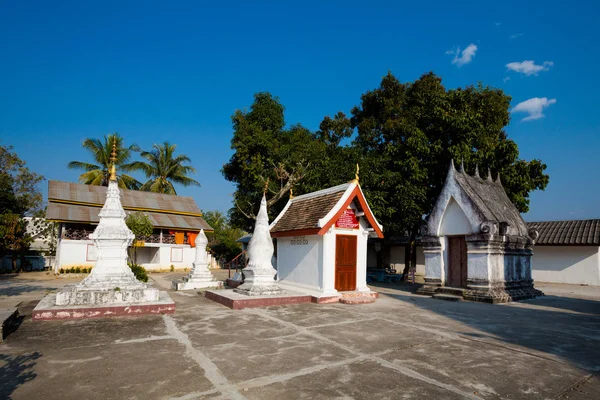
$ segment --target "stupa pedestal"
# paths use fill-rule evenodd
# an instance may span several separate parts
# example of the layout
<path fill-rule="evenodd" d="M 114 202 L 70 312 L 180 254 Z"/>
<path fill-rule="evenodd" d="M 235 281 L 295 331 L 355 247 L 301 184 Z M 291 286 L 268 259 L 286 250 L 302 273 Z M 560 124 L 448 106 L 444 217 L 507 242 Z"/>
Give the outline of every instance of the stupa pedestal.
<path fill-rule="evenodd" d="M 33 320 L 81 318 L 97 317 L 113 315 L 132 315 L 154 313 L 174 313 L 175 305 L 168 294 L 137 280 L 127 263 L 127 250 L 135 236 L 125 224 L 125 214 L 120 201 L 120 195 L 116 179 L 111 179 L 107 192 L 107 198 L 99 216 L 101 221 L 89 238 L 94 240 L 97 251 L 97 263 L 88 277 L 78 284 L 66 286 L 57 293 L 46 296 L 35 308 L 32 315 Z"/>
<path fill-rule="evenodd" d="M 216 280 L 208 268 L 208 263 L 206 255 L 206 248 L 208 241 L 206 236 L 203 230 L 201 230 L 195 241 L 196 249 L 195 260 L 190 274 L 181 280 L 175 280 L 171 283 L 174 290 L 188 290 L 208 288 L 223 288 L 223 282 Z"/>

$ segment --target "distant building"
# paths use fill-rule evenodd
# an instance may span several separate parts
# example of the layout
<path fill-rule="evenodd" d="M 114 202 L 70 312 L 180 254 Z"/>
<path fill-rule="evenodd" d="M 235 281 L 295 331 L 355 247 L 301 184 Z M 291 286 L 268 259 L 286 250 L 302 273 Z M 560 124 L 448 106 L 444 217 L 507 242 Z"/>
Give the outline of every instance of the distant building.
<path fill-rule="evenodd" d="M 531 222 L 527 223 L 529 227 L 537 230 L 539 234 L 534 250 L 532 271 L 533 277 L 536 281 L 556 283 L 583 284 L 600 286 L 600 219 L 585 220 Z"/>
<path fill-rule="evenodd" d="M 178 269 L 191 267 L 195 257 L 194 240 L 199 231 L 212 232 L 213 230 L 205 221 L 193 198 L 189 197 L 120 189 L 122 205 L 126 213 L 140 211 L 147 215 L 154 226 L 154 233 L 143 239 L 143 246 L 138 248 L 137 263 L 148 269 L 168 269 L 171 265 Z M 96 261 L 96 251 L 94 242 L 88 238 L 99 222 L 98 215 L 105 201 L 107 188 L 103 186 L 87 185 L 55 181 L 49 181 L 47 220 L 59 223 L 55 270 L 77 266 L 86 267 L 93 266 Z"/>

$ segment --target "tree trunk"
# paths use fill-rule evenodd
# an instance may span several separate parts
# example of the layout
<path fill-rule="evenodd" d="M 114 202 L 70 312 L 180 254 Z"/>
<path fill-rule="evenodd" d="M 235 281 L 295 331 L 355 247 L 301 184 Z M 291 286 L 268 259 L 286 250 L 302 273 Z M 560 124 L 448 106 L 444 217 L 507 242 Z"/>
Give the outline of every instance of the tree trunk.
<path fill-rule="evenodd" d="M 408 275 L 411 268 L 416 270 L 416 237 L 418 232 L 418 228 L 413 228 L 410 232 L 408 242 L 405 247 L 405 265 L 404 269 L 403 274 L 404 281 L 407 281 Z"/>

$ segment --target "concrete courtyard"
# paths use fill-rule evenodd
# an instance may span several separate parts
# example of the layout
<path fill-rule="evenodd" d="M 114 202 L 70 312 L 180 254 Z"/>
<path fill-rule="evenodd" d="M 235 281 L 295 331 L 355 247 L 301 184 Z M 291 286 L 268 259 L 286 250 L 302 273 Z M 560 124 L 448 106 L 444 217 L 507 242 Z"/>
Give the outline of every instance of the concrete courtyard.
<path fill-rule="evenodd" d="M 400 285 L 372 286 L 382 294 L 377 303 L 361 305 L 321 305 L 309 304 L 234 311 L 205 299 L 195 292 L 170 292 L 177 305 L 175 315 L 82 320 L 34 322 L 26 316 L 0 346 L 0 399 L 413 399 L 600 399 L 600 288 L 539 284 L 548 296 L 520 303 L 494 305 L 466 302 L 446 302 L 414 295 L 414 287 Z M 26 315 L 44 294 L 74 281 L 57 279 L 43 273 L 31 273 L 14 277 L 0 276 L 0 309 L 20 304 L 20 312 Z M 157 286 L 168 289 L 171 279 L 183 274 L 155 274 L 150 276 Z"/>

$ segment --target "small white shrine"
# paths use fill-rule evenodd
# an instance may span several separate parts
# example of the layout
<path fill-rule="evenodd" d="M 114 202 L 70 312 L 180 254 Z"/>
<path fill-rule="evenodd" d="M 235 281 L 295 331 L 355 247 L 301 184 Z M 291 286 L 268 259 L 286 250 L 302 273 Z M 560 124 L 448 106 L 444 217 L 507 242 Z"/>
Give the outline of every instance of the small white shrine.
<path fill-rule="evenodd" d="M 223 282 L 217 281 L 209 269 L 208 255 L 206 251 L 208 240 L 203 230 L 201 230 L 195 240 L 196 251 L 195 254 L 195 260 L 190 274 L 181 280 L 175 280 L 171 283 L 174 290 L 189 290 L 205 288 L 219 288 L 223 286 Z"/>
<path fill-rule="evenodd" d="M 295 197 L 291 197 L 283 210 L 270 226 L 271 235 L 277 239 L 277 274 L 279 286 L 292 290 L 307 290 L 321 299 L 341 297 L 341 292 L 361 292 L 365 294 L 372 293 L 366 284 L 367 252 L 367 238 L 372 237 L 383 238 L 382 226 L 377 221 L 370 208 L 360 187 L 357 174 L 356 179 L 348 183 Z"/>
<path fill-rule="evenodd" d="M 480 178 L 477 168 L 473 177 L 467 174 L 462 165 L 458 172 L 451 163 L 444 186 L 423 230 L 422 242 L 424 247 L 426 276 L 424 286 L 417 292 L 443 298 L 459 296 L 469 300 L 496 303 L 535 297 L 544 294 L 534 288 L 531 271 L 532 248 L 539 234 L 533 229 L 529 229 L 516 208 L 508 197 L 498 177 L 494 182 L 489 171 L 486 179 Z"/>
<path fill-rule="evenodd" d="M 127 263 L 127 250 L 134 238 L 134 234 L 130 231 L 125 222 L 126 215 L 121 203 L 115 168 L 116 152 L 115 145 L 113 145 L 111 176 L 104 205 L 99 215 L 99 224 L 90 236 L 97 249 L 97 262 L 90 275 L 77 285 L 68 285 L 56 294 L 51 294 L 44 298 L 33 311 L 32 319 L 48 319 L 81 318 L 114 315 L 131 315 L 153 313 L 173 313 L 176 306 L 167 293 L 137 280 Z"/>

